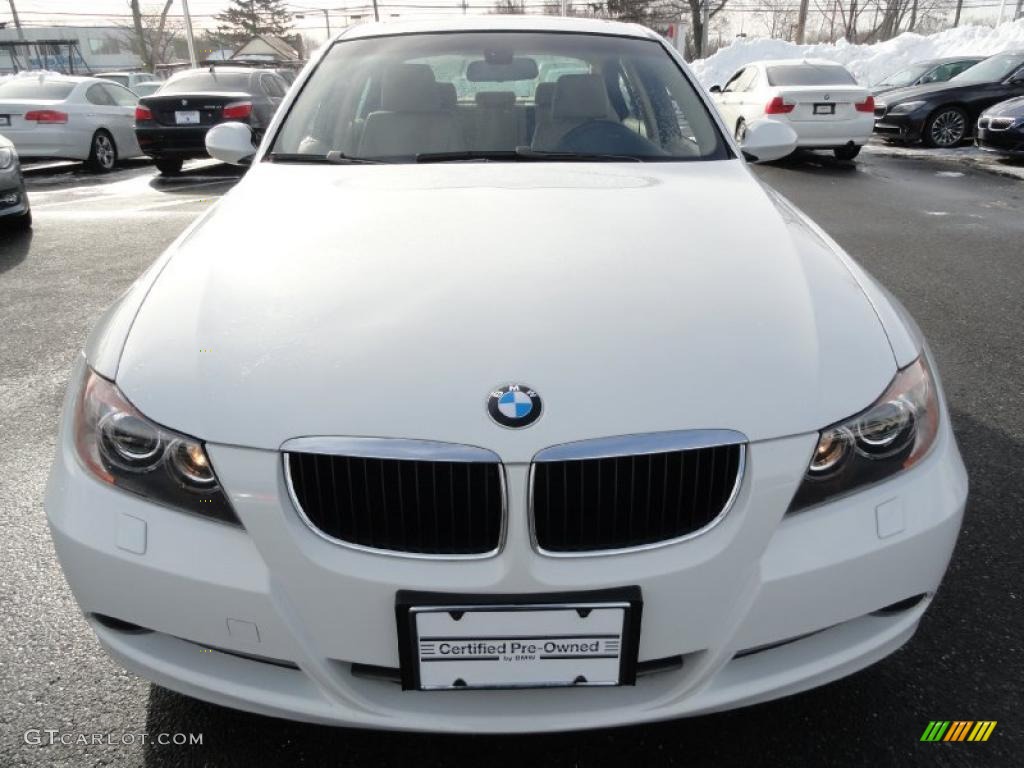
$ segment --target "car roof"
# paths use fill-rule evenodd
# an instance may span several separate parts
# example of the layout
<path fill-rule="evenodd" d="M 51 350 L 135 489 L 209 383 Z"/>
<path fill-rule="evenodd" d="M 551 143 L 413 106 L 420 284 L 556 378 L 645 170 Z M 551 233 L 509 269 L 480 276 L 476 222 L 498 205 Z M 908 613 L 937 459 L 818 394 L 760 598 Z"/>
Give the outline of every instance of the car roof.
<path fill-rule="evenodd" d="M 426 19 L 404 20 L 392 20 L 359 24 L 343 30 L 335 39 L 350 39 L 420 33 L 492 31 L 516 31 L 582 33 L 624 36 L 655 40 L 660 40 L 659 36 L 648 28 L 636 24 L 579 17 L 560 17 L 544 15 L 517 15 L 481 14 L 460 16 L 455 15 Z"/>
<path fill-rule="evenodd" d="M 792 59 L 777 59 L 757 61 L 752 63 L 764 66 L 771 65 L 797 66 L 801 65 L 816 66 L 835 66 L 845 68 L 843 64 L 832 60 L 811 58 L 796 58 Z"/>

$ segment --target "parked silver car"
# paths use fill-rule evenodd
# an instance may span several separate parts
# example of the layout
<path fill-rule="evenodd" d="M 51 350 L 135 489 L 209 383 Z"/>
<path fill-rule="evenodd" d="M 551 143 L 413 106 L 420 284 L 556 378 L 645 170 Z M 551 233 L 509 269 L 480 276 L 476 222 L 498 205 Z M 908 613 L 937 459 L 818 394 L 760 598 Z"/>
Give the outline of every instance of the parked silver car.
<path fill-rule="evenodd" d="M 31 226 L 32 218 L 29 201 L 22 176 L 17 152 L 13 144 L 0 134 L 0 229 L 26 229 Z"/>
<path fill-rule="evenodd" d="M 111 81 L 90 77 L 70 77 L 52 74 L 28 73 L 0 82 L 0 129 L 14 144 L 21 158 L 54 158 L 83 160 L 93 171 L 104 172 L 112 170 L 119 159 L 138 157 L 142 154 L 135 137 L 133 126 L 137 96 L 126 88 Z"/>

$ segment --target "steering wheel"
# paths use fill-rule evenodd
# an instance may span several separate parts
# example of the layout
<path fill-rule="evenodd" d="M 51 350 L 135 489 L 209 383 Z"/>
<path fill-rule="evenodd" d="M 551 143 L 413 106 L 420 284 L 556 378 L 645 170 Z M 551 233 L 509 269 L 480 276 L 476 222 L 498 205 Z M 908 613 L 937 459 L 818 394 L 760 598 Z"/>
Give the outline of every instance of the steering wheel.
<path fill-rule="evenodd" d="M 662 155 L 666 154 L 661 148 L 620 123 L 612 120 L 602 119 L 594 119 L 576 126 L 567 132 L 558 143 L 555 151 L 595 154 L 648 155 Z"/>

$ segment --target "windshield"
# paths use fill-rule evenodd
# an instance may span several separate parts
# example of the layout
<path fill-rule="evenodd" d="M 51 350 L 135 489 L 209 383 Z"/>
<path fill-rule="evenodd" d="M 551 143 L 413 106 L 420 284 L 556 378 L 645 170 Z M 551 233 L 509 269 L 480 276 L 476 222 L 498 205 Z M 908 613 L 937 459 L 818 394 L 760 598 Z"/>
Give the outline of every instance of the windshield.
<path fill-rule="evenodd" d="M 773 86 L 810 86 L 851 85 L 857 83 L 852 75 L 842 66 L 832 65 L 799 64 L 795 65 L 776 65 L 767 67 L 767 73 L 769 84 Z"/>
<path fill-rule="evenodd" d="M 910 66 L 886 77 L 875 85 L 900 87 L 909 85 L 913 83 L 930 69 L 932 65 L 926 64 L 919 64 Z"/>
<path fill-rule="evenodd" d="M 283 122 L 269 158 L 336 155 L 400 162 L 452 159 L 523 159 L 549 153 L 593 159 L 658 160 L 720 159 L 731 156 L 701 98 L 665 49 L 656 41 L 589 34 L 520 32 L 462 32 L 439 34 L 417 34 L 338 41 L 314 71 Z"/>
<path fill-rule="evenodd" d="M 20 78 L 0 83 L 0 99 L 65 100 L 74 88 L 75 83 L 70 83 L 55 81 L 42 81 L 31 78 L 20 79 Z"/>
<path fill-rule="evenodd" d="M 949 82 L 954 85 L 995 82 L 1003 80 L 1024 64 L 1024 54 L 1001 54 L 987 58 L 964 72 L 952 78 Z"/>
<path fill-rule="evenodd" d="M 163 86 L 162 95 L 167 94 L 202 92 L 233 91 L 247 92 L 249 84 L 249 74 L 211 73 L 196 73 L 183 75 L 167 81 Z"/>

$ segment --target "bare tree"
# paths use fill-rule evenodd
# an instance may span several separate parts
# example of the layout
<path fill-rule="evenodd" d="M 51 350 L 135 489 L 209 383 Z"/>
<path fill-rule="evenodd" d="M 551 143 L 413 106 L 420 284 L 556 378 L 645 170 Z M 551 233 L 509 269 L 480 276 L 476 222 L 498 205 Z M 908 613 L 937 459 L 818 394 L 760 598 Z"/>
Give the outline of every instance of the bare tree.
<path fill-rule="evenodd" d="M 715 19 L 726 7 L 728 0 L 686 0 L 685 3 L 678 4 L 673 3 L 663 7 L 667 10 L 671 9 L 677 14 L 681 11 L 688 12 L 690 16 L 690 38 L 687 44 L 688 52 L 695 58 L 703 58 L 710 53 L 702 49 L 704 37 L 704 3 L 708 3 L 707 14 L 707 20 L 710 28 Z"/>
<path fill-rule="evenodd" d="M 181 23 L 168 20 L 168 15 L 174 0 L 163 0 L 163 5 L 151 8 L 144 12 L 140 9 L 138 0 L 131 0 L 132 24 L 124 30 L 133 48 L 138 51 L 145 68 L 153 72 L 158 65 L 167 63 L 168 54 L 174 39 L 181 32 Z"/>
<path fill-rule="evenodd" d="M 756 15 L 762 25 L 768 37 L 779 39 L 792 39 L 797 38 L 797 42 L 801 42 L 799 38 L 799 19 L 798 12 L 792 7 L 792 0 L 761 0 L 762 10 Z"/>
<path fill-rule="evenodd" d="M 494 4 L 492 12 L 498 14 L 506 14 L 523 15 L 526 11 L 523 0 L 496 0 Z"/>

